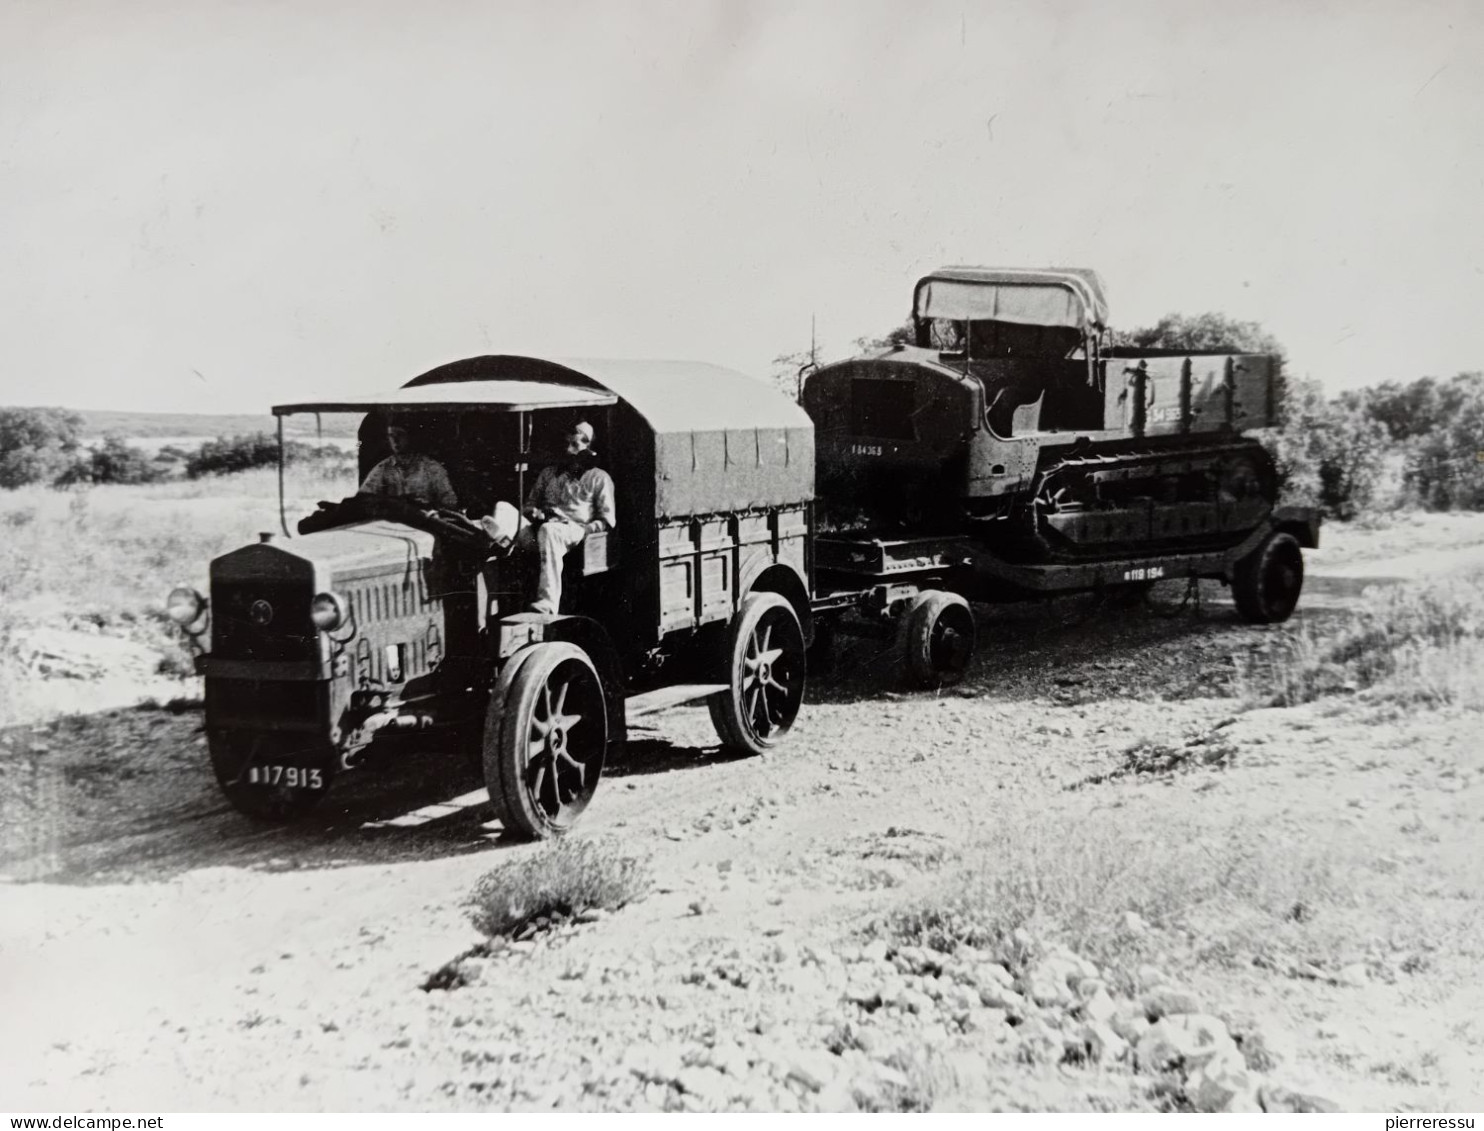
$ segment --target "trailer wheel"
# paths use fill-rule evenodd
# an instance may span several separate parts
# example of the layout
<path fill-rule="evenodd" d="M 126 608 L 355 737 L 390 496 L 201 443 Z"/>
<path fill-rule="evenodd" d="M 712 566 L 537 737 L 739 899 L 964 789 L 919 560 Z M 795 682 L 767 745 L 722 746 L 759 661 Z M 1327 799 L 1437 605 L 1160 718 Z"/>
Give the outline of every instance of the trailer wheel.
<path fill-rule="evenodd" d="M 967 671 L 974 652 L 976 629 L 973 615 L 966 600 L 958 594 L 935 590 L 928 590 L 919 594 L 903 617 L 901 636 L 908 682 L 918 687 L 943 687 L 958 683 Z"/>
<path fill-rule="evenodd" d="M 602 683 L 594 665 L 582 649 L 566 642 L 543 642 L 530 647 L 509 662 L 515 667 L 508 685 L 502 679 L 503 703 L 491 703 L 490 721 L 485 730 L 484 761 L 486 780 L 492 802 L 505 829 L 524 838 L 543 839 L 559 835 L 571 828 L 591 800 L 601 775 L 608 738 L 608 721 Z"/>
<path fill-rule="evenodd" d="M 263 822 L 284 823 L 294 820 L 313 808 L 328 790 L 337 763 L 316 745 L 305 747 L 303 738 L 284 732 L 246 731 L 215 728 L 208 730 L 208 749 L 213 770 L 227 802 L 246 816 Z"/>
<path fill-rule="evenodd" d="M 1246 621 L 1257 624 L 1280 623 L 1288 619 L 1296 606 L 1302 588 L 1304 569 L 1300 546 L 1292 535 L 1276 531 L 1247 557 L 1237 564 L 1232 585 L 1233 597 L 1239 613 Z"/>
<path fill-rule="evenodd" d="M 730 628 L 728 644 L 728 689 L 707 700 L 715 728 L 724 746 L 744 754 L 761 755 L 777 745 L 792 727 L 803 701 L 807 670 L 804 639 L 799 620 L 790 602 L 774 592 L 754 592 L 746 596 Z"/>

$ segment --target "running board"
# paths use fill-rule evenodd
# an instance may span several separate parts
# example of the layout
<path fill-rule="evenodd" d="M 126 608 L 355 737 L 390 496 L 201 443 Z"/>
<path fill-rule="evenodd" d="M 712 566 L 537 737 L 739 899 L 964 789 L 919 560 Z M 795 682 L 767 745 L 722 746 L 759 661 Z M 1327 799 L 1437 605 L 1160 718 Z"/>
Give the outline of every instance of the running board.
<path fill-rule="evenodd" d="M 728 685 L 719 683 L 673 685 L 628 697 L 625 702 L 626 717 L 630 720 L 713 695 L 727 690 Z"/>

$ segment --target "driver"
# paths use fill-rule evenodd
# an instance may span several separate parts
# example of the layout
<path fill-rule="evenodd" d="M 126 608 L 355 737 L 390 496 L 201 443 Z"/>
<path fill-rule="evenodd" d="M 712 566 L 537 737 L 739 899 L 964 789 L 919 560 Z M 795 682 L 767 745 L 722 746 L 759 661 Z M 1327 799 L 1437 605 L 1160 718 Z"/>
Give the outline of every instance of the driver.
<path fill-rule="evenodd" d="M 378 463 L 367 476 L 357 493 L 363 496 L 376 496 L 405 499 L 429 508 L 457 511 L 457 498 L 444 467 L 432 458 L 411 450 L 409 431 L 404 424 L 394 418 L 387 422 L 386 435 L 392 454 Z"/>

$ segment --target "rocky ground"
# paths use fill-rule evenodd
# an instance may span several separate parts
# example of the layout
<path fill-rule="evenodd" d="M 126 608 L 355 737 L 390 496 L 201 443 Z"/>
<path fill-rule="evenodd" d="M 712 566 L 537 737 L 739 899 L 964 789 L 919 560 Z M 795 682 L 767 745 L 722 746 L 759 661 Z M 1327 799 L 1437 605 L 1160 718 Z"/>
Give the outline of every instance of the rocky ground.
<path fill-rule="evenodd" d="M 889 660 L 864 641 L 843 647 L 836 673 L 815 682 L 796 734 L 766 760 L 721 756 L 704 709 L 682 708 L 656 716 L 607 775 L 577 834 L 648 872 L 643 896 L 614 911 L 554 919 L 492 942 L 473 928 L 465 901 L 481 875 L 543 851 L 502 841 L 486 807 L 470 806 L 418 825 L 387 820 L 479 787 L 474 775 L 432 750 L 337 783 L 324 809 L 291 830 L 255 827 L 225 808 L 209 778 L 198 710 L 134 710 L 68 718 L 0 733 L 4 817 L 0 933 L 6 982 L 1 1105 L 13 1109 L 932 1109 L 1471 1110 L 1484 1106 L 1484 1008 L 1477 926 L 1484 891 L 1477 712 L 1403 710 L 1361 695 L 1286 709 L 1249 709 L 1238 673 L 1270 632 L 1241 625 L 1214 586 L 1196 609 L 1162 586 L 1149 606 L 1115 610 L 1087 599 L 980 612 L 981 648 L 970 680 L 947 694 L 900 692 Z M 1379 547 L 1356 535 L 1336 556 L 1316 555 L 1303 616 L 1340 616 L 1397 555 L 1429 544 L 1417 534 Z M 1480 539 L 1449 531 L 1450 554 L 1469 562 Z"/>

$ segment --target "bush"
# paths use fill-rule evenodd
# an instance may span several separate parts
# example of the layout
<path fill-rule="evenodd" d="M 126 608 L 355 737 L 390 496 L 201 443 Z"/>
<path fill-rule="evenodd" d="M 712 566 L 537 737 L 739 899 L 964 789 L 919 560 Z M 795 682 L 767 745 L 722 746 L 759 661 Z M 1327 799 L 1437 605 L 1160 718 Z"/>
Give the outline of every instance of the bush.
<path fill-rule="evenodd" d="M 79 437 L 82 421 L 79 416 L 59 409 L 0 409 L 0 487 L 15 488 L 34 483 L 50 483 L 71 466 L 79 446 Z"/>
<path fill-rule="evenodd" d="M 1248 660 L 1241 674 L 1248 700 L 1262 705 L 1291 706 L 1324 696 L 1377 689 L 1377 697 L 1412 703 L 1480 706 L 1484 672 L 1484 582 L 1477 578 L 1441 580 L 1422 585 L 1384 587 L 1368 591 L 1366 608 L 1335 622 L 1302 622 L 1288 629 L 1262 653 Z"/>
<path fill-rule="evenodd" d="M 189 478 L 237 473 L 259 467 L 276 466 L 278 462 L 278 442 L 276 437 L 260 432 L 251 435 L 217 439 L 203 443 L 196 452 L 186 457 L 185 470 Z M 315 446 L 287 439 L 284 446 L 285 464 L 293 464 L 319 461 L 332 463 L 350 459 L 348 453 L 335 445 Z"/>
<path fill-rule="evenodd" d="M 1155 326 L 1113 332 L 1114 346 L 1142 349 L 1182 349 L 1186 350 L 1270 354 L 1282 357 L 1286 354 L 1280 343 L 1256 322 L 1237 321 L 1216 313 L 1185 315 L 1171 313 L 1160 319 Z"/>
<path fill-rule="evenodd" d="M 56 486 L 67 486 L 83 483 L 100 484 L 141 484 L 155 482 L 165 477 L 169 473 L 158 465 L 142 450 L 126 443 L 123 438 L 115 434 L 106 434 L 100 446 L 78 459 L 56 479 Z"/>
<path fill-rule="evenodd" d="M 1437 393 L 1441 416 L 1412 440 L 1404 475 L 1408 489 L 1420 504 L 1431 509 L 1484 509 L 1484 373 L 1459 374 Z"/>
<path fill-rule="evenodd" d="M 534 854 L 494 869 L 479 880 L 470 898 L 471 916 L 477 928 L 490 936 L 507 934 L 542 916 L 570 916 L 589 909 L 614 910 L 642 897 L 651 883 L 647 866 L 635 858 L 617 855 L 611 847 L 590 841 L 564 839 L 537 849 Z"/>
<path fill-rule="evenodd" d="M 1372 503 L 1383 472 L 1387 436 L 1384 427 L 1354 402 L 1327 401 L 1317 380 L 1294 380 L 1288 384 L 1279 427 L 1265 438 L 1278 466 L 1281 496 L 1285 502 L 1321 507 L 1329 517 L 1351 520 Z"/>
<path fill-rule="evenodd" d="M 1297 904 L 1327 910 L 1345 902 L 1344 873 L 1324 850 L 1279 835 L 1263 841 L 1241 826 L 1214 830 L 1175 821 L 1150 822 L 1145 814 L 1100 809 L 1076 822 L 1032 812 L 1000 814 L 997 825 L 922 892 L 908 897 L 874 926 L 874 932 L 893 945 L 925 945 L 950 954 L 962 943 L 981 950 L 1013 970 L 1032 963 L 1049 945 L 1062 944 L 1104 967 L 1118 983 L 1180 933 L 1197 929 L 1203 945 L 1219 962 L 1277 948 L 1302 952 L 1330 950 L 1336 923 L 1293 923 L 1290 910 Z M 1152 927 L 1152 933 L 1129 927 L 1125 916 L 1131 910 Z"/>

